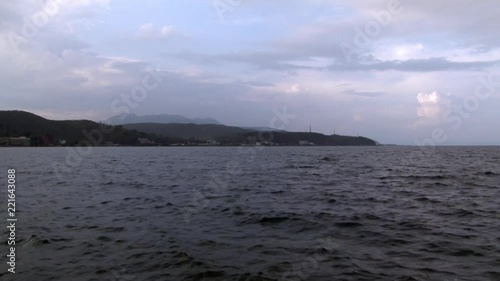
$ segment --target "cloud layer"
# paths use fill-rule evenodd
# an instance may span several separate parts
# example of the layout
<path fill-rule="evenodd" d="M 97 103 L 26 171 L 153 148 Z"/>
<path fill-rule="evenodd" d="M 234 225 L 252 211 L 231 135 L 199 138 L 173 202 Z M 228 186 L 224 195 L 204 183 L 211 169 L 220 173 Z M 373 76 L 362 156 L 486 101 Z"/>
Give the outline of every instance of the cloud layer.
<path fill-rule="evenodd" d="M 130 111 L 138 114 L 155 113 L 181 114 L 190 117 L 213 117 L 226 124 L 246 126 L 267 126 L 275 109 L 284 107 L 297 116 L 285 129 L 303 131 L 310 126 L 323 133 L 362 134 L 386 143 L 412 144 L 426 137 L 438 126 L 452 129 L 448 144 L 476 143 L 475 135 L 484 134 L 484 127 L 493 126 L 498 118 L 498 86 L 485 87 L 491 94 L 484 100 L 480 99 L 476 110 L 467 112 L 470 116 L 462 119 L 459 128 L 453 118 L 458 113 L 456 106 L 470 103 L 484 76 L 489 75 L 499 82 L 500 44 L 500 12 L 497 1 L 430 1 L 389 0 L 361 1 L 291 0 L 285 5 L 280 1 L 244 1 L 227 9 L 222 19 L 210 1 L 187 0 L 182 2 L 160 1 L 50 0 L 42 2 L 23 0 L 0 3 L 0 82 L 3 87 L 0 109 L 25 109 L 52 118 L 83 118 L 100 120 L 117 113 L 113 104 L 126 104 Z M 492 130 L 480 138 L 484 144 L 500 143 L 500 133 Z"/>

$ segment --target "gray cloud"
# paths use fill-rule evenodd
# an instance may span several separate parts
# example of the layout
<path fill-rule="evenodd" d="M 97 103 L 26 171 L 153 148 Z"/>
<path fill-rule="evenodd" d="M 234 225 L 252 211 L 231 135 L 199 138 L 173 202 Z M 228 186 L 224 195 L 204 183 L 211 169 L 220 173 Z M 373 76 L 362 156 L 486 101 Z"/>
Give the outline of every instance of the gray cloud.
<path fill-rule="evenodd" d="M 82 116 L 97 120 L 116 114 L 110 110 L 111 102 L 132 90 L 147 73 L 146 68 L 160 66 L 162 81 L 133 112 L 141 114 L 152 113 L 169 113 L 186 115 L 190 117 L 212 117 L 228 124 L 254 126 L 267 126 L 273 109 L 285 106 L 298 117 L 290 126 L 290 130 L 304 130 L 311 124 L 318 131 L 352 134 L 359 132 L 386 142 L 412 143 L 415 138 L 428 135 L 432 127 L 411 127 L 416 119 L 417 93 L 438 91 L 450 96 L 450 100 L 459 103 L 476 88 L 479 72 L 497 73 L 500 60 L 500 38 L 497 31 L 500 24 L 500 10 L 496 1 L 401 1 L 405 11 L 392 17 L 392 22 L 352 56 L 349 64 L 338 44 L 345 43 L 353 45 L 357 27 L 361 29 L 374 18 L 370 15 L 386 8 L 387 0 L 364 1 L 292 0 L 285 4 L 279 1 L 252 1 L 235 9 L 224 24 L 213 23 L 216 14 L 187 19 L 177 15 L 166 16 L 169 7 L 191 9 L 183 3 L 160 1 L 148 3 L 148 8 L 165 9 L 161 17 L 142 14 L 141 5 L 131 1 L 122 7 L 137 7 L 137 23 L 129 24 L 126 17 L 106 7 L 108 3 L 103 0 L 64 1 L 65 5 L 30 41 L 15 52 L 4 38 L 11 32 L 21 32 L 24 17 L 29 17 L 41 9 L 43 2 L 5 1 L 0 4 L 0 79 L 2 92 L 1 109 L 23 108 L 51 116 L 68 117 Z M 179 36 L 174 40 L 135 40 L 140 25 L 148 22 L 155 23 L 154 36 L 160 27 L 172 25 L 181 34 L 189 34 L 189 39 Z M 497 119 L 494 106 L 499 104 L 498 98 L 492 97 L 471 120 L 475 128 Z M 115 13 L 105 19 L 111 21 L 97 28 L 99 15 Z M 464 139 L 473 130 L 464 125 L 464 131 L 456 134 Z M 262 20 L 240 24 L 247 19 L 257 17 Z M 410 48 L 416 45 L 422 46 L 417 52 Z M 492 133 L 491 140 L 500 137 Z"/>
<path fill-rule="evenodd" d="M 429 59 L 421 59 L 419 60 L 415 59 L 404 61 L 397 60 L 389 61 L 380 61 L 376 60 L 368 62 L 362 63 L 357 62 L 349 64 L 330 65 L 329 70 L 336 71 L 369 71 L 374 70 L 381 71 L 392 70 L 408 72 L 420 72 L 443 71 L 465 71 L 467 70 L 480 71 L 499 64 L 500 60 L 490 61 L 485 62 L 481 61 L 475 62 L 453 62 L 443 58 L 433 58 Z"/>

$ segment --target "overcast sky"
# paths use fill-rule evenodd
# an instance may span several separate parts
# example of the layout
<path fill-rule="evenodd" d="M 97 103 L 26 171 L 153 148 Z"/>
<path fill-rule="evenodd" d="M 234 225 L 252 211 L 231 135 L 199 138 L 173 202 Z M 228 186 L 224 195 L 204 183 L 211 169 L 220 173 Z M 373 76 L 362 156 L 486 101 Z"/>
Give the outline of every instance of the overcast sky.
<path fill-rule="evenodd" d="M 100 120 L 127 111 L 138 114 L 178 114 L 190 117 L 212 117 L 225 124 L 243 126 L 274 126 L 293 131 L 306 131 L 311 124 L 313 131 L 329 134 L 363 135 L 384 143 L 415 144 L 425 141 L 440 144 L 500 144 L 500 70 L 500 2 L 463 0 L 422 1 L 358 0 L 332 1 L 324 0 L 169 0 L 118 1 L 106 0 L 64 0 L 32 1 L 0 2 L 0 109 L 22 109 L 53 119 L 83 119 Z M 289 118 L 283 122 L 276 118 L 285 108 Z"/>

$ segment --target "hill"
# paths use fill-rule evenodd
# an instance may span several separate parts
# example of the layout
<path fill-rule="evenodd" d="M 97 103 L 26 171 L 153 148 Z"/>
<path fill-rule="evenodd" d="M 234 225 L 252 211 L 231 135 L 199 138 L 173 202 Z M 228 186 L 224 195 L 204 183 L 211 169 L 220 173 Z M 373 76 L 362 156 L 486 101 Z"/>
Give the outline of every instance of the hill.
<path fill-rule="evenodd" d="M 103 145 L 110 143 L 124 145 L 139 145 L 138 138 L 148 138 L 156 140 L 160 142 L 176 142 L 179 140 L 165 138 L 129 130 L 125 129 L 121 126 L 111 126 L 88 120 L 69 120 L 63 121 L 49 120 L 31 113 L 23 111 L 0 111 L 0 137 L 16 137 L 23 136 L 31 138 L 31 146 L 46 145 L 58 145 L 62 139 L 68 145 L 73 145 L 82 144 L 86 141 L 91 142 L 95 145 Z"/>
<path fill-rule="evenodd" d="M 255 144 L 259 142 L 265 145 L 266 142 L 271 144 L 289 146 L 302 145 L 307 146 L 311 145 L 324 146 L 373 146 L 377 145 L 374 140 L 364 137 L 359 137 L 335 135 L 330 136 L 318 133 L 291 132 L 277 131 L 271 132 L 249 132 L 242 134 L 235 135 L 227 137 L 216 138 L 221 144 L 242 143 L 251 144 Z"/>
<path fill-rule="evenodd" d="M 244 128 L 221 125 L 172 124 L 142 123 L 144 124 L 127 124 L 122 126 L 127 129 L 168 137 L 187 139 L 196 139 L 200 141 L 214 140 L 223 145 L 255 144 L 258 143 L 266 144 L 265 142 L 282 145 L 299 145 L 344 146 L 352 146 L 356 145 L 371 146 L 377 145 L 376 141 L 363 137 L 358 137 L 335 135 L 328 136 L 320 133 L 311 133 L 263 130 L 261 131 L 254 129 Z"/>
<path fill-rule="evenodd" d="M 123 127 L 130 130 L 135 130 L 151 134 L 187 139 L 193 138 L 202 140 L 206 140 L 216 138 L 258 131 L 250 129 L 245 129 L 238 127 L 234 127 L 222 125 L 206 124 L 201 125 L 195 124 L 168 124 L 146 123 L 142 123 L 138 124 L 125 124 Z"/>

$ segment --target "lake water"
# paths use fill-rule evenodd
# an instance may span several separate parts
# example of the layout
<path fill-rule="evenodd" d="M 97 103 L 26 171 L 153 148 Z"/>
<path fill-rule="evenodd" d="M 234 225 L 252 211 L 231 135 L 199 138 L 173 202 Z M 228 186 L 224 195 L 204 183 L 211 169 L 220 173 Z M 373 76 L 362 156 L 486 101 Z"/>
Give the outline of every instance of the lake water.
<path fill-rule="evenodd" d="M 7 226 L 7 169 L 15 168 L 17 172 L 16 275 L 7 273 L 7 229 L 2 226 L 0 279 L 30 281 L 59 280 L 131 280 L 135 281 L 156 280 L 404 280 L 469 281 L 500 280 L 500 147 L 443 147 L 430 151 L 414 147 L 285 147 L 119 148 L 94 148 L 90 151 L 70 152 L 65 148 L 0 148 L 0 178 L 2 182 L 0 220 Z M 55 162 L 59 165 L 57 174 L 52 167 Z"/>

